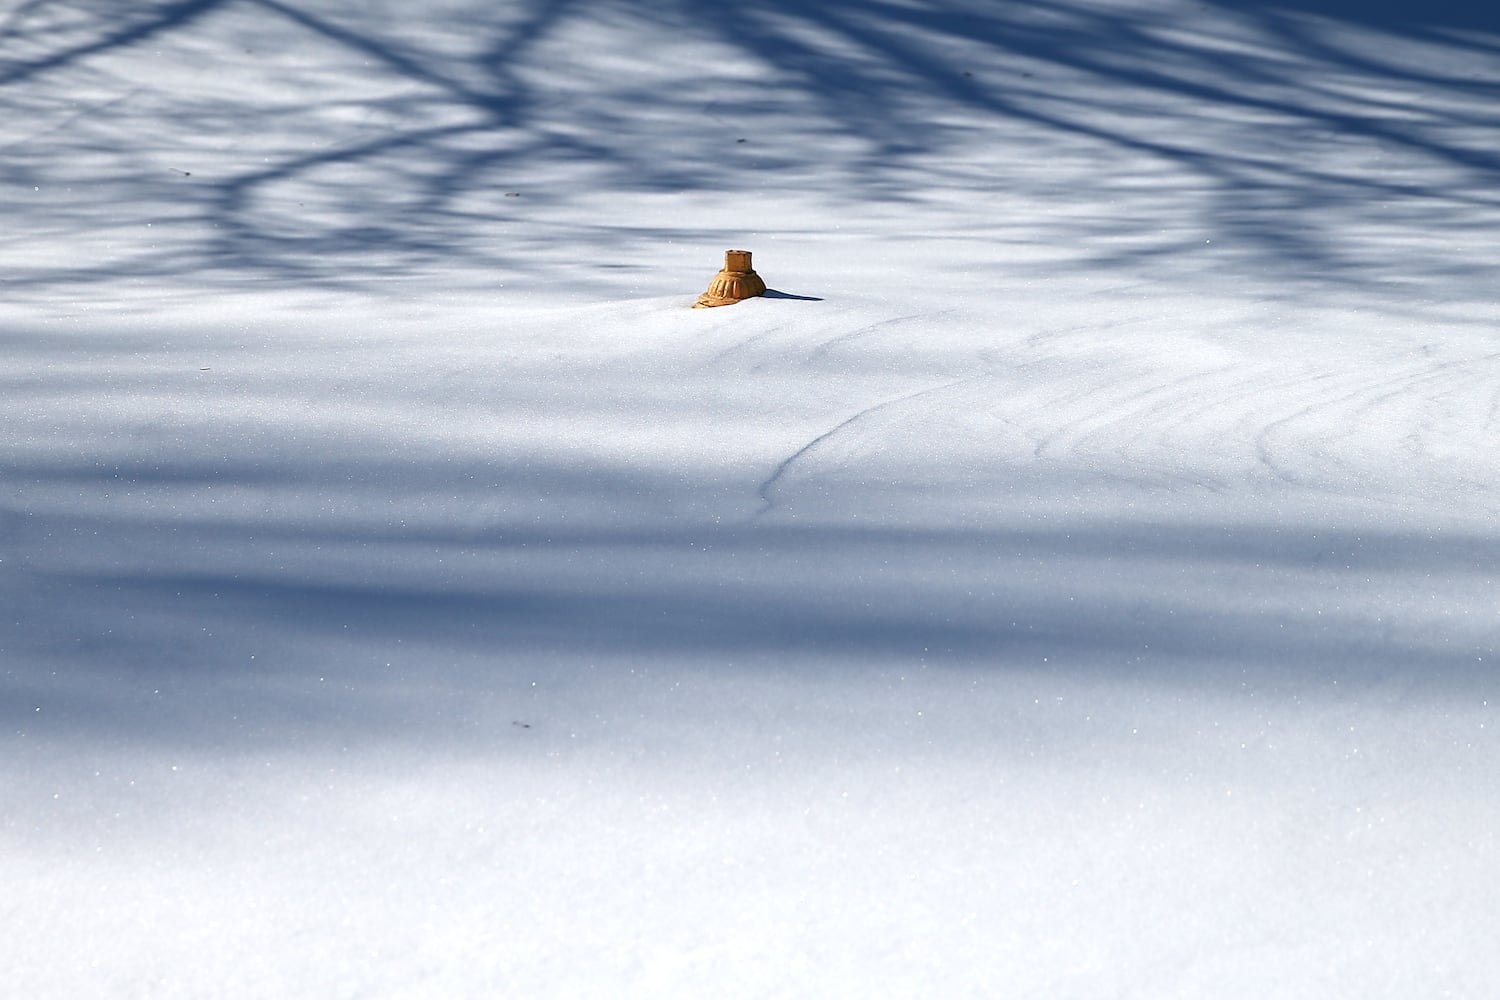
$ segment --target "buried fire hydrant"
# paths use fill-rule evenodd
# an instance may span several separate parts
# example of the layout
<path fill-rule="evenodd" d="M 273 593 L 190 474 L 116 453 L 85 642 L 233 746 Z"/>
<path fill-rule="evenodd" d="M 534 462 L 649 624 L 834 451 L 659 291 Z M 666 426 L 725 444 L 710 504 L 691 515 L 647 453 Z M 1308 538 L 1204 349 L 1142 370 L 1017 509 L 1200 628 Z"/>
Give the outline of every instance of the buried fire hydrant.
<path fill-rule="evenodd" d="M 707 308 L 733 304 L 747 298 L 763 295 L 767 289 L 764 282 L 751 266 L 751 252 L 746 250 L 727 250 L 725 254 L 725 265 L 714 277 L 705 293 L 698 298 L 694 308 Z"/>

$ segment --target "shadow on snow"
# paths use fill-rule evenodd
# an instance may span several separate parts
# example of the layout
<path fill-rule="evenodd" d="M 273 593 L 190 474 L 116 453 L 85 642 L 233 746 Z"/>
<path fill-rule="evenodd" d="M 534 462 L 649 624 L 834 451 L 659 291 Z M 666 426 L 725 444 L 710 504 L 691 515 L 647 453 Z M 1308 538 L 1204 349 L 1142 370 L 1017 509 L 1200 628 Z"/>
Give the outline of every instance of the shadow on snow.
<path fill-rule="evenodd" d="M 1470 273 L 1464 255 L 1436 252 L 1420 260 L 1380 238 L 1391 231 L 1461 233 L 1493 221 L 1500 168 L 1500 17 L 1483 4 L 1317 1 L 1198 5 L 973 2 L 915 5 L 878 0 L 772 1 L 724 9 L 698 0 L 643 6 L 611 0 L 485 5 L 460 1 L 375 17 L 358 5 L 250 0 L 193 0 L 111 7 L 73 2 L 22 3 L 0 25 L 0 109 L 35 130 L 11 143 L 14 192 L 70 190 L 25 211 L 23 228 L 78 234 L 119 231 L 108 260 L 11 267 L 6 293 L 25 300 L 113 277 L 351 285 L 462 264 L 515 280 L 548 268 L 534 241 L 593 248 L 703 238 L 693 227 L 645 229 L 605 217 L 586 224 L 554 218 L 583 192 L 720 193 L 729 204 L 781 196 L 922 201 L 949 191 L 991 236 L 1071 247 L 1074 267 L 1158 268 L 1213 239 L 1227 248 L 1223 268 L 1299 280 L 1399 284 Z M 1109 213 L 1051 223 L 1044 233 L 1008 229 L 1014 205 L 1075 200 L 1083 188 L 1100 190 Z M 179 57 L 240 84 L 205 97 L 156 75 Z M 673 68 L 589 60 L 589 51 L 671 42 Z M 69 85 L 102 95 L 82 109 L 48 98 Z M 149 150 L 141 138 L 158 119 L 173 122 L 177 133 Z M 946 162 L 943 153 L 989 147 L 993 163 Z"/>

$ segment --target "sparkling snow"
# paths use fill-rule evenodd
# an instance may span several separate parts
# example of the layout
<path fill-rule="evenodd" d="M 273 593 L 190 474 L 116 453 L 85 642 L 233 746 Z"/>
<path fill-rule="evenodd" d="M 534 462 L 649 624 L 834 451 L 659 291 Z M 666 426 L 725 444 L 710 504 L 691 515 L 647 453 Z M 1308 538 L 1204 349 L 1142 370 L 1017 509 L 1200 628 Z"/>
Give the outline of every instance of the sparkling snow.
<path fill-rule="evenodd" d="M 1500 979 L 1500 718 L 1500 16 L 1452 4 L 1139 0 L 568 3 L 0 1 L 0 195 L 0 936 L 7 954 L 0 992 L 19 997 L 1474 997 Z M 731 247 L 748 247 L 774 295 L 720 310 L 688 309 Z"/>

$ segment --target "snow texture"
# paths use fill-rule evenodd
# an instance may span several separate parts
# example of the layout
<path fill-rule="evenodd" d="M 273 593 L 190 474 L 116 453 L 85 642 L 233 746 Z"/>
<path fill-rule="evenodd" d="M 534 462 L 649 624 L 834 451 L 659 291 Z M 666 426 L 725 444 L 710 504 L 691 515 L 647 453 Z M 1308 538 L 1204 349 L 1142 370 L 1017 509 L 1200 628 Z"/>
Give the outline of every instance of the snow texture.
<path fill-rule="evenodd" d="M 15 997 L 1017 997 L 1410 998 L 1487 996 L 1500 976 L 1500 719 L 1500 447 L 1500 17 L 1483 4 L 1208 0 L 765 0 L 752 4 L 434 0 L 0 0 L 0 428 L 0 991 Z M 725 309 L 690 310 L 730 247 L 750 248 L 772 294 Z"/>

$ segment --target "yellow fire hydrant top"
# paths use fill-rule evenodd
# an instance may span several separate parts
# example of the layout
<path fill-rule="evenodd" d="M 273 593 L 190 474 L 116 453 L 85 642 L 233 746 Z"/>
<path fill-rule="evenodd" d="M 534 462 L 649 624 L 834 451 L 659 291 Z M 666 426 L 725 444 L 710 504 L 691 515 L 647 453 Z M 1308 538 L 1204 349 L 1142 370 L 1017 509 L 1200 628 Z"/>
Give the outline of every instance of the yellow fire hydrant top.
<path fill-rule="evenodd" d="M 763 295 L 767 290 L 764 282 L 751 266 L 752 253 L 747 250 L 726 250 L 724 267 L 715 275 L 706 292 L 698 298 L 694 308 L 707 308 L 733 304 L 747 298 Z"/>

